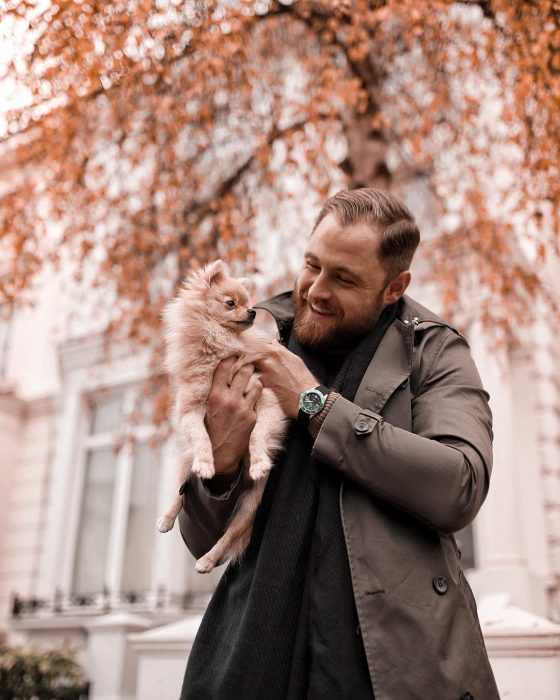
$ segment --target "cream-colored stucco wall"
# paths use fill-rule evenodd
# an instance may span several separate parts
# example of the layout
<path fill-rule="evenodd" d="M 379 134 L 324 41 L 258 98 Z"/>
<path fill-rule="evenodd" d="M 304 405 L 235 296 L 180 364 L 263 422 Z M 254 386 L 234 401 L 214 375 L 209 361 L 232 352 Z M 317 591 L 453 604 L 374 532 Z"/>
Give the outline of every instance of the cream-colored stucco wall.
<path fill-rule="evenodd" d="M 0 550 L 0 624 L 6 619 L 12 593 L 16 592 L 25 597 L 37 596 L 38 570 L 42 547 L 46 513 L 48 487 L 56 436 L 57 415 L 52 400 L 17 402 L 12 398 L 12 402 L 20 407 L 19 416 L 15 416 L 5 405 L 10 400 L 4 397 L 0 404 L 0 443 L 1 447 L 0 476 L 1 527 Z"/>

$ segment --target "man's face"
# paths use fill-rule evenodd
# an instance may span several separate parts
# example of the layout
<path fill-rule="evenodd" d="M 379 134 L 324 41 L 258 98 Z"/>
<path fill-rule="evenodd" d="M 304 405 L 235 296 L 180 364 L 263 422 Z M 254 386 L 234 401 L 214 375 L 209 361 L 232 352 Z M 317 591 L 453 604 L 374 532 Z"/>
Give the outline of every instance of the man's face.
<path fill-rule="evenodd" d="M 352 349 L 358 340 L 370 330 L 386 305 L 384 294 L 387 284 L 386 274 L 381 265 L 377 255 L 378 235 L 364 224 L 341 227 L 331 213 L 323 219 L 309 240 L 304 257 L 304 264 L 295 285 L 294 292 L 295 329 L 299 340 L 304 346 L 316 351 L 339 351 Z"/>

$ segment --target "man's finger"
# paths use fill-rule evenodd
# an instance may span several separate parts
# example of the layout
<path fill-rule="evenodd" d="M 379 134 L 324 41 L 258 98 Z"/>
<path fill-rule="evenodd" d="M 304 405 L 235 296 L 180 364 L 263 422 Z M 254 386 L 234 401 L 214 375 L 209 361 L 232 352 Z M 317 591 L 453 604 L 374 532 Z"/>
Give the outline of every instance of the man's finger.
<path fill-rule="evenodd" d="M 262 394 L 263 390 L 263 386 L 257 374 L 253 374 L 249 380 L 245 393 L 245 397 L 250 406 L 254 408 L 255 405 L 260 398 Z"/>
<path fill-rule="evenodd" d="M 228 384 L 231 385 L 234 375 L 243 367 L 247 365 L 252 365 L 257 355 L 245 353 L 237 358 L 233 366 L 230 367 L 228 375 Z"/>
<path fill-rule="evenodd" d="M 241 367 L 235 374 L 231 382 L 230 386 L 233 391 L 237 391 L 241 393 L 246 393 L 246 388 L 254 372 L 254 366 L 251 364 L 246 364 Z"/>
<path fill-rule="evenodd" d="M 224 387 L 228 385 L 228 375 L 231 369 L 237 361 L 237 356 L 231 356 L 221 361 L 217 366 L 214 372 L 213 379 L 213 384 L 217 384 Z"/>

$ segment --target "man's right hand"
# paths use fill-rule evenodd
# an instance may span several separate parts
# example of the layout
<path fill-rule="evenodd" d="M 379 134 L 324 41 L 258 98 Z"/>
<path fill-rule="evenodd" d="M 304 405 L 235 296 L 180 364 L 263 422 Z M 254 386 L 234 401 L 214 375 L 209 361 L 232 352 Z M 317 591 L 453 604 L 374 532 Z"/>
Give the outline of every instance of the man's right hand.
<path fill-rule="evenodd" d="M 213 447 L 214 465 L 216 474 L 226 474 L 235 472 L 248 449 L 250 435 L 256 421 L 255 405 L 262 394 L 263 387 L 258 377 L 254 372 L 254 364 L 243 365 L 234 375 L 229 386 L 227 382 L 229 373 L 237 358 L 233 357 L 221 361 L 215 371 L 208 399 L 208 407 L 206 419 L 208 433 Z"/>

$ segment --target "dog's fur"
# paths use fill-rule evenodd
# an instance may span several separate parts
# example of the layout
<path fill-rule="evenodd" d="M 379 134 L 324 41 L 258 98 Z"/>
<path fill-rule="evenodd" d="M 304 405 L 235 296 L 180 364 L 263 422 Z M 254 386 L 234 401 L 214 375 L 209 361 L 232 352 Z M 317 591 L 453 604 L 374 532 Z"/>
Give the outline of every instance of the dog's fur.
<path fill-rule="evenodd" d="M 249 296 L 251 285 L 249 280 L 231 278 L 223 262 L 219 260 L 190 274 L 178 295 L 167 306 L 164 313 L 166 348 L 166 369 L 173 382 L 176 393 L 174 411 L 179 428 L 182 451 L 181 467 L 177 484 L 177 489 L 194 474 L 204 479 L 214 476 L 213 450 L 205 425 L 208 395 L 215 370 L 220 361 L 228 357 L 256 351 L 271 340 L 265 334 L 251 327 L 255 312 L 250 309 Z M 214 547 L 196 563 L 196 570 L 205 574 L 228 558 L 236 559 L 243 553 L 249 541 L 256 511 L 262 495 L 275 453 L 279 448 L 286 428 L 286 419 L 272 391 L 265 388 L 256 406 L 257 421 L 251 434 L 248 454 L 242 463 L 253 481 L 251 488 L 242 496 L 224 534 Z M 171 529 L 182 506 L 182 498 L 178 494 L 167 512 L 158 519 L 157 527 L 162 533 Z"/>

